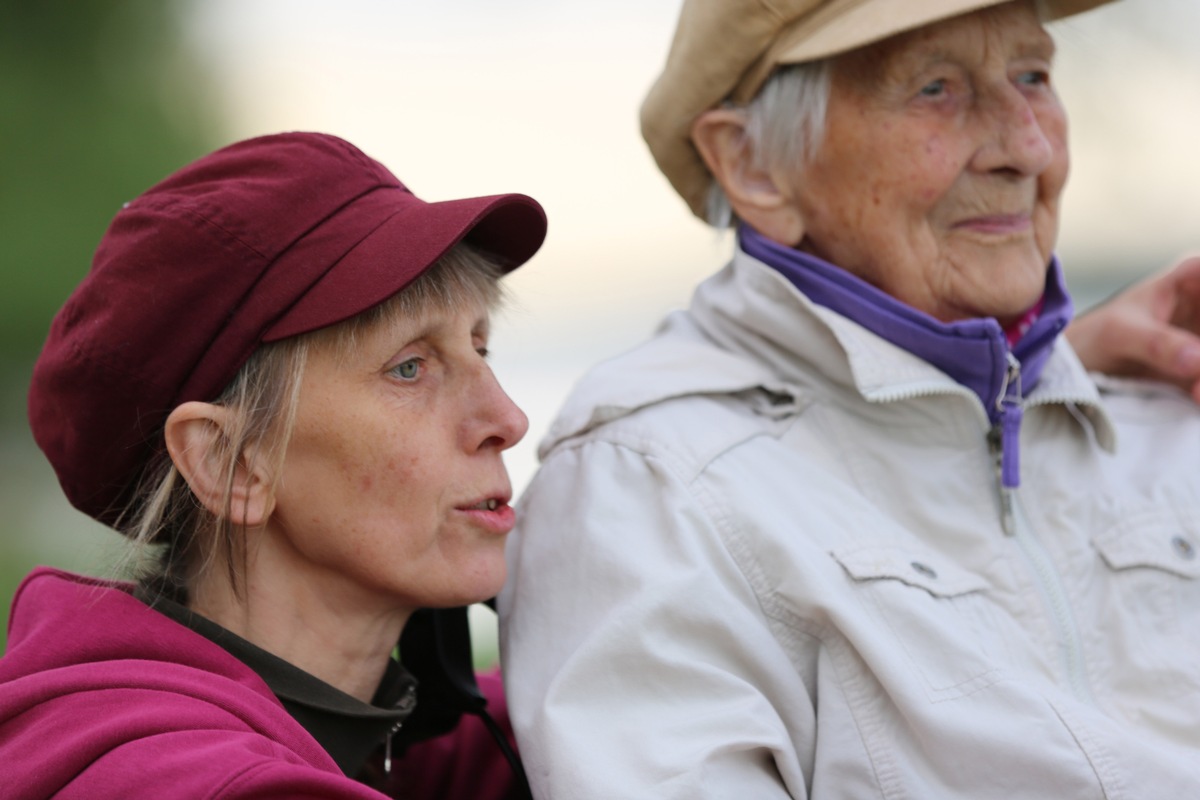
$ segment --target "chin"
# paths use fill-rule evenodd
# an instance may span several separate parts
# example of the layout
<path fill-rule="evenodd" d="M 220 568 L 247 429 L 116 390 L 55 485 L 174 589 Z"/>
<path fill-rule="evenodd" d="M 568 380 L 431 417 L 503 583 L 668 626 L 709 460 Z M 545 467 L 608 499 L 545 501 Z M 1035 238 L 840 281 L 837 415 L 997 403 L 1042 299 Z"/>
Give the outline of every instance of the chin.
<path fill-rule="evenodd" d="M 490 565 L 482 566 L 477 580 L 472 581 L 470 588 L 465 587 L 464 598 L 458 605 L 467 605 L 484 601 L 499 595 L 507 577 L 507 569 L 506 564 L 502 559 L 498 565 Z"/>
<path fill-rule="evenodd" d="M 1026 263 L 1013 267 L 1007 274 L 1016 278 L 996 287 L 988 303 L 981 309 L 986 311 L 980 315 L 994 317 L 1003 324 L 1017 320 L 1032 308 L 1042 297 L 1045 292 L 1047 268 L 1044 264 L 1030 265 Z"/>
<path fill-rule="evenodd" d="M 1042 295 L 1041 289 L 1038 292 L 1025 299 L 998 307 L 991 313 L 980 315 L 994 318 L 1005 328 L 1019 321 L 1037 302 Z"/>

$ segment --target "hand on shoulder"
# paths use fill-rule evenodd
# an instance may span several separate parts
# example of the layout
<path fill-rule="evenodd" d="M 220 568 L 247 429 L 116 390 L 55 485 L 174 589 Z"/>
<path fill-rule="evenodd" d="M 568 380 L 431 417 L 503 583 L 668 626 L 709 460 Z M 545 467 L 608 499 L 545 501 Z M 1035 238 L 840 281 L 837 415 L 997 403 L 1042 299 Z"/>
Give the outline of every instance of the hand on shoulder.
<path fill-rule="evenodd" d="M 1082 361 L 1090 371 L 1130 377 L 1144 377 L 1171 383 L 1187 391 L 1200 404 L 1200 256 L 1191 256 L 1164 270 L 1142 280 L 1075 320 L 1065 333 Z"/>

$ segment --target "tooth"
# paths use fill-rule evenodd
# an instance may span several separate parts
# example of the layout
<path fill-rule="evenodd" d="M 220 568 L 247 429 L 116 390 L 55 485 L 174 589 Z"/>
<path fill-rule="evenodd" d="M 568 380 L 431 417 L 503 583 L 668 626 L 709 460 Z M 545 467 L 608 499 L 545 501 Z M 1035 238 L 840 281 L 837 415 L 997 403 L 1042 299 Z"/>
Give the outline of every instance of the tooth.
<path fill-rule="evenodd" d="M 495 499 L 489 499 L 487 502 L 487 506 L 488 510 L 492 510 L 493 511 L 497 509 L 498 505 L 498 501 Z"/>

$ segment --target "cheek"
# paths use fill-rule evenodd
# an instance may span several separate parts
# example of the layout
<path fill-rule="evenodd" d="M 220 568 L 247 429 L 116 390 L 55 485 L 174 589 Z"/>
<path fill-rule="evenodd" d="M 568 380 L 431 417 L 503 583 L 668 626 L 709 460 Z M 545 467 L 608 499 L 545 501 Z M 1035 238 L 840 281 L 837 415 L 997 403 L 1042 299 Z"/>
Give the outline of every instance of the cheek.
<path fill-rule="evenodd" d="M 357 486 L 364 502 L 369 500 L 380 506 L 409 505 L 408 499 L 424 473 L 429 471 L 422 466 L 419 456 L 400 456 L 379 454 L 376 458 L 364 447 L 358 451 L 353 468 L 357 476 Z"/>
<path fill-rule="evenodd" d="M 1065 142 L 1061 142 L 1054 145 L 1054 156 L 1050 165 L 1039 178 L 1039 184 L 1042 189 L 1042 195 L 1055 202 L 1066 184 L 1070 168 L 1070 162 L 1069 153 Z"/>
<path fill-rule="evenodd" d="M 920 187 L 916 194 L 921 205 L 927 207 L 935 203 L 944 192 L 945 188 L 942 184 L 950 182 L 941 180 L 941 176 L 949 171 L 950 157 L 943 139 L 936 135 L 931 135 L 925 140 L 923 149 L 924 157 L 922 162 L 914 163 L 909 174 L 910 185 Z"/>
<path fill-rule="evenodd" d="M 860 178 L 869 189 L 869 203 L 877 212 L 886 216 L 875 223 L 884 225 L 907 224 L 914 217 L 921 218 L 947 194 L 963 170 L 963 161 L 939 132 L 915 131 L 908 137 L 899 137 L 893 140 L 885 137 L 875 142 L 873 150 L 875 157 L 862 164 Z"/>
<path fill-rule="evenodd" d="M 1043 108 L 1035 109 L 1034 114 L 1037 124 L 1051 149 L 1052 155 L 1051 163 L 1038 180 L 1047 188 L 1053 189 L 1055 196 L 1062 189 L 1066 181 L 1070 165 L 1067 118 L 1061 106 L 1056 103 Z"/>

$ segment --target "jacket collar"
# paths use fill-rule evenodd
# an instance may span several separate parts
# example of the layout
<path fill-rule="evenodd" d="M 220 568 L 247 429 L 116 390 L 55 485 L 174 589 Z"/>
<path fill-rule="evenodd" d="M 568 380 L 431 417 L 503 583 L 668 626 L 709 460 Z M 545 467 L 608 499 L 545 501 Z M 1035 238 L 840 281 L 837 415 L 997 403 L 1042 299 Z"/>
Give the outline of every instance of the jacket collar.
<path fill-rule="evenodd" d="M 389 733 L 399 728 L 412 712 L 416 702 L 416 680 L 393 659 L 388 665 L 372 703 L 364 703 L 172 600 L 136 588 L 133 595 L 160 613 L 220 646 L 260 676 L 291 716 L 326 750 L 345 774 L 351 777 L 357 776 L 369 758 L 382 744 Z"/>
<path fill-rule="evenodd" d="M 983 318 L 944 323 L 899 301 L 848 272 L 817 257 L 773 242 L 745 225 L 738 231 L 742 250 L 781 273 L 812 302 L 836 312 L 939 369 L 978 396 L 992 424 L 1000 421 L 1006 393 L 1013 393 L 1009 377 L 1013 358 L 1020 367 L 1019 396 L 1026 397 L 1036 387 L 1056 340 L 1072 318 L 1073 309 L 1057 258 L 1048 267 L 1041 313 L 1012 349 L 1005 333 L 996 319 Z"/>
<path fill-rule="evenodd" d="M 822 383 L 878 403 L 931 394 L 956 394 L 975 398 L 975 394 L 926 361 L 829 308 L 815 304 L 781 274 L 738 247 L 732 263 L 697 286 L 689 310 L 672 312 L 663 322 L 653 338 L 633 350 L 594 366 L 578 383 L 538 448 L 542 458 L 559 442 L 658 402 L 690 395 L 726 395 L 758 389 L 771 396 L 791 396 L 800 400 L 816 375 Z M 1101 446 L 1111 450 L 1115 441 L 1114 429 L 1100 402 L 1097 389 L 1067 343 L 1059 337 L 1051 348 L 1036 388 L 1027 396 L 1028 404 L 1061 403 L 1076 404 L 1091 423 Z M 979 402 L 981 425 L 988 422 Z"/>

